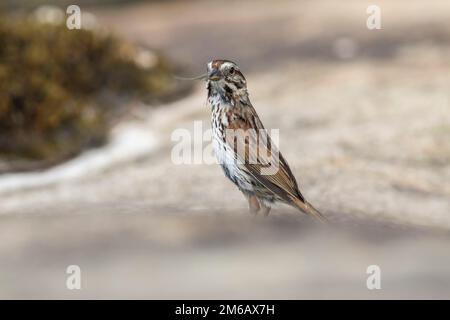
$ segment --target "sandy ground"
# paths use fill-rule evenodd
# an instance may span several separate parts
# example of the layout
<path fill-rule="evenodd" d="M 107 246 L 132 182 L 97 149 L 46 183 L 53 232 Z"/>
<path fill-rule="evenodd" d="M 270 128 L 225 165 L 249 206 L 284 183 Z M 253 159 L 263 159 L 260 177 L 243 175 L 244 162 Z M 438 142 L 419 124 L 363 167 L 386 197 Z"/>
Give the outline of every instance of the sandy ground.
<path fill-rule="evenodd" d="M 252 101 L 266 127 L 280 130 L 279 146 L 298 179 L 305 196 L 331 219 L 330 226 L 319 226 L 289 207 L 279 206 L 267 219 L 249 217 L 244 199 L 215 164 L 174 164 L 171 158 L 173 130 L 184 128 L 193 131 L 194 121 L 201 121 L 204 130 L 209 128 L 209 111 L 205 106 L 205 91 L 202 83 L 190 97 L 154 110 L 140 110 L 131 121 L 146 126 L 159 140 L 158 148 L 149 154 L 98 173 L 44 187 L 0 194 L 0 298 L 450 298 L 450 64 L 450 4 L 444 1 L 425 4 L 421 1 L 380 2 L 383 14 L 383 30 L 369 31 L 365 26 L 367 1 L 350 1 L 339 7 L 331 1 L 288 1 L 276 6 L 267 1 L 250 1 L 238 7 L 238 2 L 195 1 L 178 3 L 140 4 L 122 8 L 95 10 L 101 23 L 128 37 L 165 50 L 176 61 L 189 64 L 196 74 L 203 72 L 205 63 L 216 56 L 236 60 L 247 77 Z M 65 268 L 74 263 L 82 269 L 82 291 L 67 291 Z M 366 286 L 366 267 L 374 264 L 380 266 L 382 274 L 381 290 L 368 290 Z"/>

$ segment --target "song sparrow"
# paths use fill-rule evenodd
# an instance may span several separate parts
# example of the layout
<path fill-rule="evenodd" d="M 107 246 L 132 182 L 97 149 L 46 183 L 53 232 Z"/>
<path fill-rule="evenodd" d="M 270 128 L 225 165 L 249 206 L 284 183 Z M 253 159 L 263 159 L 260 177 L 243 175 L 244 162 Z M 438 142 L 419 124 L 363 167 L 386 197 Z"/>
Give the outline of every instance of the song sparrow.
<path fill-rule="evenodd" d="M 303 212 L 324 221 L 325 217 L 305 200 L 298 187 L 296 180 L 287 163 L 266 132 L 263 125 L 249 99 L 245 77 L 234 62 L 226 60 L 215 60 L 208 63 L 207 68 L 207 76 L 208 104 L 212 112 L 213 148 L 226 176 L 241 190 L 248 200 L 250 212 L 256 214 L 260 211 L 267 216 L 274 202 L 283 202 L 298 208 Z"/>

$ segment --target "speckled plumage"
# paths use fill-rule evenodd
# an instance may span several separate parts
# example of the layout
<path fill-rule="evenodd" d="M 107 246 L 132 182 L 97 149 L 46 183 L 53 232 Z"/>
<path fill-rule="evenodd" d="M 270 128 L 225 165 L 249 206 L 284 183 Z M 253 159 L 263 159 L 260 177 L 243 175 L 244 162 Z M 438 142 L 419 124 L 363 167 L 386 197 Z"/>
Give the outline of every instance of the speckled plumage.
<path fill-rule="evenodd" d="M 212 119 L 213 145 L 216 157 L 227 177 L 241 190 L 248 200 L 250 211 L 255 214 L 261 211 L 266 216 L 269 212 L 272 204 L 277 201 L 289 204 L 324 221 L 324 216 L 305 200 L 298 188 L 297 182 L 284 158 L 272 142 L 250 101 L 248 96 L 246 80 L 236 64 L 227 60 L 215 60 L 207 64 L 208 77 L 207 86 L 208 94 L 207 103 L 212 112 Z"/>

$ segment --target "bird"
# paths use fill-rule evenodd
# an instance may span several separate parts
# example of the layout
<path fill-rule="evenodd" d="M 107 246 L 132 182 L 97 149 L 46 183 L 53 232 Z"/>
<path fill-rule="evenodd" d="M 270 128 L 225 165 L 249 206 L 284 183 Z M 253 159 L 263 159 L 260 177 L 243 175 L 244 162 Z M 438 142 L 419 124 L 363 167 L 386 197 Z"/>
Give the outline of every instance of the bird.
<path fill-rule="evenodd" d="M 206 80 L 207 96 L 207 105 L 211 110 L 212 144 L 217 161 L 221 166 L 226 177 L 235 184 L 247 199 L 250 213 L 255 215 L 259 213 L 266 217 L 275 203 L 284 203 L 294 207 L 306 214 L 314 217 L 323 222 L 327 221 L 326 217 L 309 203 L 301 193 L 296 180 L 287 162 L 277 148 L 268 134 L 249 98 L 246 79 L 237 64 L 229 60 L 221 59 L 214 59 L 207 64 L 207 72 L 202 78 Z"/>

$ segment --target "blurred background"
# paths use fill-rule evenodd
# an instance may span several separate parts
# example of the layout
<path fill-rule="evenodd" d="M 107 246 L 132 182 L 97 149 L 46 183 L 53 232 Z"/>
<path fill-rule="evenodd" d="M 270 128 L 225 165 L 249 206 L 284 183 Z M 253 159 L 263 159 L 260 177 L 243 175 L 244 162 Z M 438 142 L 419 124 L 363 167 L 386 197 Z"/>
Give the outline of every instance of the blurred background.
<path fill-rule="evenodd" d="M 68 1 L 7 0 L 0 3 L 0 298 L 48 298 L 257 299 L 337 299 L 450 298 L 450 2 L 444 0 L 350 1 L 253 1 L 135 1 L 117 0 L 77 1 L 81 9 L 81 30 L 66 28 Z M 217 57 L 235 61 L 246 76 L 251 100 L 267 128 L 280 129 L 280 148 L 289 163 L 307 199 L 332 220 L 330 225 L 320 226 L 291 208 L 280 205 L 266 218 L 249 216 L 245 198 L 225 177 L 217 164 L 173 164 L 171 133 L 177 129 L 194 130 L 194 121 L 202 121 L 204 131 L 209 128 L 210 111 L 206 106 L 205 83 L 180 81 L 172 76 L 197 76 L 205 71 L 206 63 Z M 66 289 L 66 267 L 77 264 L 81 269 L 81 290 Z M 367 266 L 378 265 L 381 270 L 381 290 L 367 290 Z M 366 9 L 374 3 L 381 9 L 381 29 L 368 30 Z"/>

